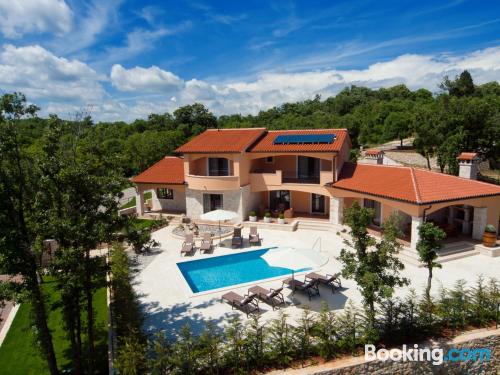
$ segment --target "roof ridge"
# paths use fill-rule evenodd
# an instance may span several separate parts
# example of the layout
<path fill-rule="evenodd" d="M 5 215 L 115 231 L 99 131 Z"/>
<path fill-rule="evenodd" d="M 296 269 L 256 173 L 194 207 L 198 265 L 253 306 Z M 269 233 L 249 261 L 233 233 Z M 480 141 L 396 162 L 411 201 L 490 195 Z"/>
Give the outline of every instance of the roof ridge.
<path fill-rule="evenodd" d="M 264 127 L 247 127 L 243 128 L 209 128 L 205 130 L 207 131 L 221 131 L 240 130 L 268 130 Z"/>
<path fill-rule="evenodd" d="M 497 185 L 483 181 L 478 180 L 476 179 L 472 179 L 464 177 L 453 175 L 432 170 L 424 169 L 417 168 L 418 171 L 426 173 L 431 173 L 437 175 L 443 176 L 460 179 L 460 180 L 469 181 L 475 183 L 477 183 L 488 186 L 497 186 Z"/>
<path fill-rule="evenodd" d="M 421 203 L 422 202 L 420 192 L 418 186 L 413 166 L 412 168 L 411 166 L 410 170 L 412 181 L 414 188 L 416 196 L 416 199 L 417 203 Z"/>
<path fill-rule="evenodd" d="M 280 129 L 266 130 L 270 133 L 279 132 L 289 132 L 308 131 L 346 131 L 347 133 L 347 129 L 345 128 L 321 128 L 315 129 L 317 128 L 313 129 Z"/>

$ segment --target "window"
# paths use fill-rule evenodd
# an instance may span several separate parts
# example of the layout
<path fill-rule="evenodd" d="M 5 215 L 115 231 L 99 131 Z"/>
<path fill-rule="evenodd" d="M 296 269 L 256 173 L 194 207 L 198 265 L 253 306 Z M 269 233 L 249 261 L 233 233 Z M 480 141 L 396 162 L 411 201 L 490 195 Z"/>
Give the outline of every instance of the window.
<path fill-rule="evenodd" d="M 229 160 L 225 158 L 208 158 L 208 175 L 211 176 L 229 176 Z"/>
<path fill-rule="evenodd" d="M 158 199 L 174 199 L 173 191 L 172 189 L 164 188 L 158 188 L 157 191 L 157 195 Z"/>
<path fill-rule="evenodd" d="M 267 156 L 269 157 L 266 157 L 265 161 L 267 162 L 265 163 L 272 164 L 274 163 L 274 157 L 272 156 Z"/>
<path fill-rule="evenodd" d="M 223 209 L 223 195 L 221 194 L 203 194 L 203 209 L 204 213 L 205 213 L 219 209 Z"/>
<path fill-rule="evenodd" d="M 372 222 L 372 224 L 376 226 L 380 226 L 381 224 L 381 205 L 379 202 L 369 199 L 364 199 L 364 207 L 372 209 L 374 212 L 374 216 Z"/>

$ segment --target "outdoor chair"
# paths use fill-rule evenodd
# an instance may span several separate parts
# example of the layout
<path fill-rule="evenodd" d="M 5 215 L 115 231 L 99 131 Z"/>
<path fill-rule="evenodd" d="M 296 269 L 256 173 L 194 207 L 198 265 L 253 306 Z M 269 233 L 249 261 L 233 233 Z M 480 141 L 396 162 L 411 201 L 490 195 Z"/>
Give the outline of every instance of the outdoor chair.
<path fill-rule="evenodd" d="M 247 317 L 251 313 L 256 312 L 254 311 L 260 312 L 260 309 L 256 300 L 256 294 L 250 294 L 242 296 L 235 292 L 232 291 L 222 295 L 222 300 L 227 302 L 231 305 L 232 309 L 236 308 L 246 313 Z"/>
<path fill-rule="evenodd" d="M 338 273 L 331 275 L 329 274 L 323 275 L 313 272 L 306 275 L 306 279 L 315 280 L 320 284 L 322 284 L 326 286 L 331 287 L 333 293 L 341 287 L 340 273 Z"/>
<path fill-rule="evenodd" d="M 232 245 L 233 247 L 236 246 L 242 247 L 243 243 L 243 240 L 241 232 L 242 228 L 240 227 L 235 227 L 234 230 L 232 240 Z"/>
<path fill-rule="evenodd" d="M 194 237 L 193 233 L 189 233 L 185 235 L 185 239 L 182 245 L 181 251 L 181 255 L 185 255 L 194 253 L 195 249 Z"/>
<path fill-rule="evenodd" d="M 261 243 L 261 240 L 259 235 L 257 231 L 257 227 L 253 227 L 255 226 L 251 227 L 250 228 L 249 241 L 250 245 L 257 244 L 257 245 Z"/>
<path fill-rule="evenodd" d="M 320 296 L 318 285 L 318 281 L 314 280 L 305 280 L 304 282 L 297 280 L 293 278 L 289 278 L 283 281 L 283 285 L 287 285 L 289 287 L 294 291 L 302 291 L 308 295 L 309 301 L 314 296 Z"/>
<path fill-rule="evenodd" d="M 212 251 L 213 247 L 213 241 L 211 237 L 211 233 L 205 232 L 207 233 L 203 233 L 203 236 L 202 241 L 200 247 L 200 251 L 205 253 L 208 252 Z"/>
<path fill-rule="evenodd" d="M 284 211 L 284 217 L 287 218 L 293 218 L 294 216 L 294 212 L 293 208 L 291 208 Z"/>
<path fill-rule="evenodd" d="M 282 292 L 283 287 L 276 289 L 270 288 L 272 289 L 267 289 L 260 286 L 254 286 L 248 289 L 249 294 L 253 294 L 257 296 L 260 300 L 272 306 L 273 310 L 283 303 L 284 306 L 285 302 Z"/>

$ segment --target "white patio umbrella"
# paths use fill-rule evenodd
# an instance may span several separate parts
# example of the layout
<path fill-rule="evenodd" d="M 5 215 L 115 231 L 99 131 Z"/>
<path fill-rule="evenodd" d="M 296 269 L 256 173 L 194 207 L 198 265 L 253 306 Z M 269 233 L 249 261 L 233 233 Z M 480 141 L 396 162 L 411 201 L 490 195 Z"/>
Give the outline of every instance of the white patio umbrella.
<path fill-rule="evenodd" d="M 328 258 L 321 254 L 312 250 L 289 247 L 271 249 L 261 256 L 269 266 L 287 268 L 292 270 L 292 277 L 294 280 L 295 272 L 308 268 L 315 269 L 327 262 Z"/>
<path fill-rule="evenodd" d="M 220 225 L 221 221 L 232 220 L 238 217 L 239 216 L 236 212 L 219 209 L 212 211 L 200 215 L 200 219 L 210 221 L 218 221 L 219 225 L 220 240 L 221 242 L 221 235 L 222 237 L 221 229 Z"/>

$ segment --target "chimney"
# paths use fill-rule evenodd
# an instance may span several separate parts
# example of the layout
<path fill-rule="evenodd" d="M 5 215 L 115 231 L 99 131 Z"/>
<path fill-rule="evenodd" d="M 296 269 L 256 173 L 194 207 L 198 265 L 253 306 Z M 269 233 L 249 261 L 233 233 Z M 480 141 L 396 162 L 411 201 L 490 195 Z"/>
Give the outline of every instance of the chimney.
<path fill-rule="evenodd" d="M 459 176 L 464 178 L 476 180 L 479 169 L 479 165 L 480 159 L 477 153 L 471 152 L 463 152 L 457 157 L 459 164 Z"/>
<path fill-rule="evenodd" d="M 369 149 L 365 152 L 365 156 L 364 161 L 367 164 L 375 164 L 382 165 L 384 160 L 384 153 L 382 150 L 374 149 Z"/>

